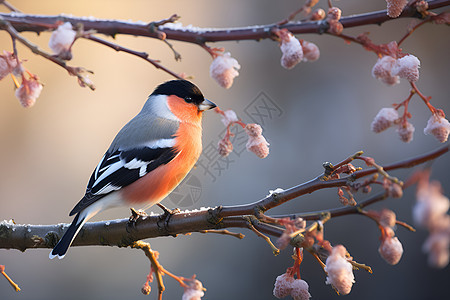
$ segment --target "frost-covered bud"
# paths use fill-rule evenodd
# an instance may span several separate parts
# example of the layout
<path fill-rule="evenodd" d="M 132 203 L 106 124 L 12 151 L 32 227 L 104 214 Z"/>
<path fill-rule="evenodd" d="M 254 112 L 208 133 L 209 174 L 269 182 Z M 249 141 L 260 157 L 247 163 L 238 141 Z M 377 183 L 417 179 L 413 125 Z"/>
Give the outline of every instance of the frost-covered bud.
<path fill-rule="evenodd" d="M 392 18 L 397 18 L 402 12 L 408 1 L 409 0 L 386 0 L 387 4 L 387 15 Z"/>
<path fill-rule="evenodd" d="M 291 296 L 292 296 L 294 300 L 309 300 L 311 296 L 308 290 L 310 288 L 309 287 L 306 281 L 300 279 L 296 279 L 291 285 L 292 287 Z"/>
<path fill-rule="evenodd" d="M 279 35 L 280 33 L 281 43 L 280 48 L 282 53 L 281 62 L 282 66 L 287 69 L 291 69 L 300 62 L 302 61 L 303 57 L 303 50 L 299 40 L 292 35 L 289 31 L 280 30 Z"/>
<path fill-rule="evenodd" d="M 396 223 L 396 213 L 389 209 L 383 209 L 380 214 L 380 225 L 386 227 L 394 227 Z"/>
<path fill-rule="evenodd" d="M 428 10 L 429 6 L 427 1 L 423 0 L 419 1 L 415 4 L 415 5 L 418 12 L 423 13 L 424 13 Z"/>
<path fill-rule="evenodd" d="M 239 120 L 236 114 L 233 110 L 227 110 L 223 112 L 222 118 L 221 120 L 225 126 L 226 127 L 228 127 L 231 123 L 239 121 Z"/>
<path fill-rule="evenodd" d="M 269 149 L 268 147 L 269 143 L 266 140 L 262 135 L 262 129 L 260 125 L 256 124 L 247 124 L 245 128 L 245 130 L 249 137 L 248 141 L 246 145 L 246 149 L 251 152 L 255 153 L 259 158 L 263 158 L 267 157 L 269 153 Z"/>
<path fill-rule="evenodd" d="M 403 142 L 408 143 L 412 141 L 413 140 L 413 136 L 415 129 L 413 125 L 411 123 L 407 122 L 404 124 L 400 123 L 398 126 L 397 130 L 396 130 L 399 136 L 399 137 Z"/>
<path fill-rule="evenodd" d="M 303 61 L 315 61 L 319 59 L 320 55 L 320 51 L 317 45 L 311 42 L 305 41 L 302 42 L 303 57 Z"/>
<path fill-rule="evenodd" d="M 72 25 L 70 22 L 66 22 L 58 27 L 52 34 L 49 41 L 49 46 L 52 51 L 57 55 L 66 60 L 70 60 L 72 57 L 70 50 L 76 36 L 76 32 L 72 29 Z"/>
<path fill-rule="evenodd" d="M 233 83 L 234 78 L 239 75 L 238 70 L 240 69 L 240 65 L 236 59 L 232 58 L 230 53 L 226 52 L 225 54 L 219 55 L 215 58 L 211 64 L 210 69 L 210 76 L 218 82 L 220 86 L 227 89 L 231 87 Z"/>
<path fill-rule="evenodd" d="M 226 136 L 218 142 L 218 150 L 219 154 L 223 157 L 227 157 L 233 150 L 233 145 L 227 136 Z"/>
<path fill-rule="evenodd" d="M 384 57 L 378 59 L 376 63 L 372 69 L 372 76 L 380 80 L 384 83 L 388 85 L 392 85 L 397 84 L 400 82 L 399 76 L 396 76 L 392 75 L 392 69 L 396 62 L 396 61 L 397 60 L 390 56 L 382 56 Z"/>
<path fill-rule="evenodd" d="M 39 82 L 36 76 L 31 77 L 27 80 L 23 75 L 22 77 L 22 83 L 20 87 L 15 91 L 15 95 L 19 100 L 22 106 L 26 108 L 33 106 L 35 104 L 36 100 L 39 96 L 43 88 L 42 84 L 40 83 Z"/>
<path fill-rule="evenodd" d="M 327 272 L 328 276 L 325 283 L 327 284 L 331 284 L 340 294 L 345 295 L 350 293 L 353 283 L 355 282 L 351 263 L 347 261 L 345 257 L 347 252 L 344 246 L 338 245 L 333 247 L 331 255 L 327 258 L 326 263 L 324 270 Z"/>
<path fill-rule="evenodd" d="M 182 300 L 200 300 L 202 299 L 200 298 L 204 296 L 203 287 L 202 283 L 199 280 L 195 279 L 188 285 L 190 286 L 186 287 L 185 286 L 184 294 L 183 292 Z"/>
<path fill-rule="evenodd" d="M 395 120 L 397 120 L 399 117 L 397 110 L 393 108 L 382 108 L 377 114 L 372 123 L 371 124 L 371 130 L 376 133 L 379 133 L 385 130 L 393 125 Z"/>
<path fill-rule="evenodd" d="M 450 216 L 446 215 L 445 217 L 441 218 L 440 228 L 432 232 L 425 242 L 422 248 L 425 253 L 428 253 L 428 264 L 433 267 L 438 268 L 443 268 L 447 266 L 449 262 L 450 252 L 449 254 L 450 238 Z"/>
<path fill-rule="evenodd" d="M 418 58 L 412 55 L 407 55 L 397 60 L 393 67 L 391 72 L 393 76 L 398 76 L 407 80 L 411 82 L 416 82 L 419 78 L 419 70 L 420 62 Z"/>
<path fill-rule="evenodd" d="M 3 51 L 4 55 L 0 55 L 0 80 L 2 79 L 9 74 L 12 73 L 17 76 L 21 75 L 23 71 L 22 63 L 18 63 L 16 58 L 13 53 L 7 51 Z"/>
<path fill-rule="evenodd" d="M 326 16 L 326 12 L 321 8 L 319 8 L 314 10 L 310 18 L 313 21 L 323 20 Z"/>
<path fill-rule="evenodd" d="M 429 119 L 427 125 L 424 129 L 424 133 L 427 135 L 433 135 L 439 142 L 443 143 L 447 141 L 450 131 L 450 124 L 448 120 L 443 116 L 439 113 L 434 113 Z"/>
<path fill-rule="evenodd" d="M 273 294 L 276 298 L 280 299 L 286 297 L 290 295 L 292 290 L 292 283 L 294 282 L 294 278 L 286 273 L 284 273 L 276 278 L 276 280 L 274 286 Z"/>
<path fill-rule="evenodd" d="M 387 238 L 383 240 L 382 241 L 380 246 L 378 250 L 382 258 L 388 263 L 392 265 L 396 265 L 400 260 L 402 256 L 403 252 L 403 248 L 401 243 L 396 236 L 392 238 Z"/>
<path fill-rule="evenodd" d="M 439 227 L 450 206 L 450 200 L 446 196 L 442 194 L 440 182 L 434 181 L 427 184 L 423 184 L 419 185 L 416 193 L 417 201 L 413 208 L 413 216 L 414 222 L 418 225 L 431 230 L 437 227 Z"/>

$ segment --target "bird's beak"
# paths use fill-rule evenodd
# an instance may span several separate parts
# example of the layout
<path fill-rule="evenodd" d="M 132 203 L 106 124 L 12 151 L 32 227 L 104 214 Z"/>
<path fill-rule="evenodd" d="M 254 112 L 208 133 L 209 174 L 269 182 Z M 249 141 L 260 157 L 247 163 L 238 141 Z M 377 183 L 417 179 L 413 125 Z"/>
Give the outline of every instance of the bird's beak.
<path fill-rule="evenodd" d="M 204 101 L 198 105 L 198 109 L 199 111 L 203 111 L 211 109 L 216 107 L 216 105 L 212 102 L 206 99 L 204 99 Z"/>

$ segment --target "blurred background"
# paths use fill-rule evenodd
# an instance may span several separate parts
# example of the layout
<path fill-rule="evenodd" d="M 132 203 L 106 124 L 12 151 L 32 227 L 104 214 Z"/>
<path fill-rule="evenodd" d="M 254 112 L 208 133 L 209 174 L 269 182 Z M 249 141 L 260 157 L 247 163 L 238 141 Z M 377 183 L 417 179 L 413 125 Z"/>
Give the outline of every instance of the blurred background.
<path fill-rule="evenodd" d="M 288 71 L 280 66 L 281 53 L 276 42 L 266 40 L 217 43 L 210 46 L 224 47 L 238 60 L 242 68 L 231 89 L 225 91 L 209 77 L 210 55 L 198 46 L 179 42 L 172 42 L 182 56 L 182 62 L 175 62 L 169 48 L 159 40 L 117 35 L 116 43 L 133 49 L 146 52 L 172 70 L 189 74 L 207 97 L 224 109 L 233 108 L 245 122 L 260 122 L 270 145 L 270 154 L 264 161 L 245 151 L 241 140 L 227 160 L 220 160 L 212 149 L 219 140 L 224 128 L 218 115 L 210 112 L 204 118 L 204 151 L 197 168 L 174 195 L 163 201 L 167 207 L 194 208 L 209 206 L 245 204 L 260 199 L 276 188 L 288 188 L 320 175 L 323 161 L 337 162 L 359 150 L 385 164 L 430 151 L 440 146 L 434 138 L 422 133 L 430 114 L 417 95 L 410 103 L 411 121 L 416 128 L 414 139 L 410 144 L 401 143 L 394 129 L 377 135 L 370 131 L 370 123 L 380 109 L 402 101 L 409 95 L 409 84 L 404 81 L 393 87 L 388 87 L 370 76 L 376 57 L 355 44 L 347 44 L 338 38 L 310 34 L 297 37 L 316 43 L 321 51 L 321 58 L 313 63 L 302 63 Z M 74 59 L 68 64 L 84 67 L 96 73 L 91 77 L 97 88 L 94 92 L 78 86 L 76 79 L 54 64 L 34 54 L 19 44 L 18 49 L 27 69 L 38 75 L 45 86 L 35 106 L 29 109 L 22 108 L 15 97 L 11 78 L 0 81 L 0 219 L 13 219 L 20 224 L 50 224 L 71 222 L 68 213 L 83 195 L 89 176 L 118 130 L 137 113 L 155 86 L 173 78 L 140 59 L 85 40 L 78 40 L 73 47 Z M 0 277 L 0 299 L 143 299 L 140 289 L 149 271 L 149 262 L 141 251 L 112 247 L 73 247 L 64 260 L 48 260 L 49 250 L 0 250 L 0 264 L 5 264 L 7 272 L 23 289 L 16 294 L 4 279 Z M 160 262 L 173 273 L 188 277 L 195 273 L 207 289 L 204 299 L 272 299 L 273 282 L 292 264 L 290 248 L 275 258 L 266 242 L 245 230 L 238 230 L 247 235 L 243 240 L 213 234 L 158 238 L 149 241 L 154 249 L 160 252 Z M 356 283 L 346 299 L 441 299 L 448 290 L 449 267 L 438 271 L 427 266 L 427 256 L 420 250 L 428 232 L 419 229 L 415 234 L 399 227 L 396 233 L 404 248 L 403 258 L 397 266 L 387 265 L 378 254 L 379 232 L 374 222 L 359 216 L 332 219 L 325 228 L 325 237 L 335 244 L 343 243 L 356 260 L 372 266 L 374 273 L 355 271 Z M 272 23 L 281 20 L 299 7 L 304 1 L 171 1 L 167 4 L 159 1 L 50 1 L 10 1 L 25 13 L 51 15 L 63 13 L 80 16 L 149 22 L 166 18 L 175 13 L 181 15 L 181 23 L 204 27 L 230 27 Z M 422 92 L 433 97 L 432 104 L 449 114 L 449 51 L 448 26 L 425 25 L 404 42 L 403 49 L 421 59 L 419 87 Z M 312 211 L 340 206 L 335 189 L 320 191 L 292 201 L 269 212 L 275 214 Z M 320 267 L 306 252 L 301 271 L 303 279 L 308 282 L 313 299 L 338 299 L 336 293 L 325 283 L 325 276 Z M 351 36 L 368 31 L 375 44 L 401 39 L 411 19 L 401 19 L 378 26 L 373 25 L 343 31 Z M 401 199 L 389 199 L 372 207 L 377 210 L 388 206 L 396 212 L 399 219 L 412 224 L 411 211 L 416 198 L 412 187 Z M 346 0 L 334 3 L 347 15 L 385 9 L 385 0 L 369 1 Z M 450 190 L 448 176 L 449 154 L 434 162 L 432 177 L 440 180 L 447 195 Z M 163 299 L 180 299 L 183 291 L 173 279 L 165 278 L 166 290 Z M 121 208 L 98 214 L 93 221 L 129 217 L 129 209 Z M 26 37 L 48 50 L 49 33 L 23 33 Z M 8 34 L 0 31 L 0 48 L 11 51 L 11 41 Z M 412 170 L 402 170 L 392 174 L 405 180 Z M 156 285 L 152 284 L 150 299 L 157 299 Z M 367 196 L 358 194 L 356 200 L 362 200 Z"/>

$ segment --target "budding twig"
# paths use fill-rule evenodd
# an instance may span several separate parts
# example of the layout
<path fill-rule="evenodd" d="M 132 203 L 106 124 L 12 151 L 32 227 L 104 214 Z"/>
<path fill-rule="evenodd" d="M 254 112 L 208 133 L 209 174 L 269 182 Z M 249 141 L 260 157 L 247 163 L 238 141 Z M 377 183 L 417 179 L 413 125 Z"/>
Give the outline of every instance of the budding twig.
<path fill-rule="evenodd" d="M 9 283 L 15 290 L 17 292 L 19 292 L 21 290 L 17 284 L 7 275 L 5 271 L 5 267 L 4 265 L 0 265 L 0 272 L 6 279 Z"/>
<path fill-rule="evenodd" d="M 208 233 L 212 233 L 225 235 L 229 235 L 235 237 L 239 239 L 243 239 L 245 236 L 244 234 L 240 233 L 231 232 L 227 230 L 201 230 L 198 232 L 206 234 Z"/>

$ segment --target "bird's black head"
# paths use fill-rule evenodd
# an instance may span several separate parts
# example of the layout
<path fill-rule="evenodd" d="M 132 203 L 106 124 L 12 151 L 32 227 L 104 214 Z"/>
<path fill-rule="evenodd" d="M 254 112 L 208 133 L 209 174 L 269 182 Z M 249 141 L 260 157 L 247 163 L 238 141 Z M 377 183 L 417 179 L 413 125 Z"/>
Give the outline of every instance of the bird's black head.
<path fill-rule="evenodd" d="M 174 95 L 185 100 L 188 103 L 192 103 L 198 106 L 205 100 L 203 94 L 197 86 L 186 80 L 171 80 L 173 81 L 168 81 L 160 85 L 155 89 L 151 95 Z"/>

